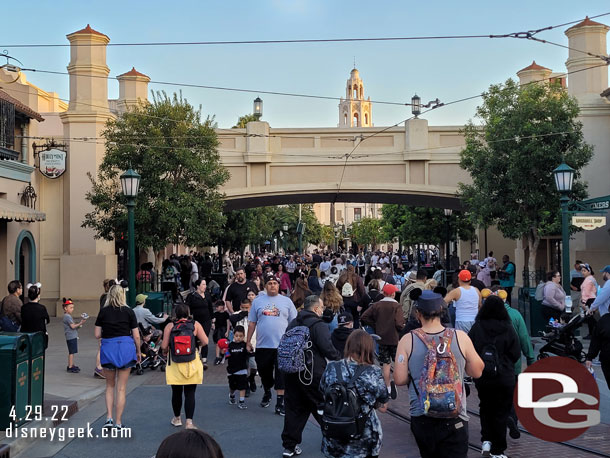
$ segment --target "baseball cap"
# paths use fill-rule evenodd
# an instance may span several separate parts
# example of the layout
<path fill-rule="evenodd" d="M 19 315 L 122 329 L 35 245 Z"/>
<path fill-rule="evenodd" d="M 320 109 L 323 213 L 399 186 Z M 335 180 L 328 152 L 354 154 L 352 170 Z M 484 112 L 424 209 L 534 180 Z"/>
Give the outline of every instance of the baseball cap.
<path fill-rule="evenodd" d="M 142 294 L 138 294 L 135 299 L 136 300 L 136 304 L 143 304 L 149 296 Z"/>
<path fill-rule="evenodd" d="M 342 289 L 341 293 L 343 297 L 352 297 L 354 293 L 352 285 L 349 283 L 345 283 L 342 288 Z"/>
<path fill-rule="evenodd" d="M 343 312 L 338 315 L 338 324 L 341 325 L 349 324 L 349 323 L 353 322 L 353 317 L 351 313 L 349 312 Z"/>
<path fill-rule="evenodd" d="M 466 282 L 470 281 L 472 277 L 470 271 L 466 270 L 461 270 L 459 273 L 458 277 L 460 281 Z"/>
<path fill-rule="evenodd" d="M 394 294 L 400 290 L 396 287 L 397 286 L 389 283 L 386 283 L 383 288 L 382 290 L 384 294 L 390 295 Z"/>
<path fill-rule="evenodd" d="M 264 283 L 266 284 L 270 281 L 274 281 L 279 283 L 279 281 L 275 275 L 271 274 L 268 274 L 264 276 Z"/>
<path fill-rule="evenodd" d="M 610 275 L 610 265 L 606 265 L 602 270 L 601 268 L 601 273 L 609 273 Z"/>
<path fill-rule="evenodd" d="M 441 295 L 432 291 L 428 290 L 424 290 L 416 301 L 415 304 L 418 310 L 422 312 L 429 313 L 435 313 L 440 312 L 445 304 L 445 302 Z"/>

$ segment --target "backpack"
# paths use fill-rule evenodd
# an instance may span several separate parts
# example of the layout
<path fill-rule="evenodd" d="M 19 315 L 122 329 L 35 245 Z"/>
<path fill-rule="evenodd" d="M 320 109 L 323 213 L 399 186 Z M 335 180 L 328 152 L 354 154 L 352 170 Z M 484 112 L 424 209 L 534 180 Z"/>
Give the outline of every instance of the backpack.
<path fill-rule="evenodd" d="M 323 435 L 327 438 L 335 439 L 341 441 L 349 441 L 354 439 L 358 439 L 362 436 L 366 420 L 370 412 L 364 413 L 362 407 L 363 404 L 355 388 L 357 380 L 366 368 L 364 365 L 359 365 L 352 376 L 347 380 L 344 381 L 340 364 L 345 364 L 349 374 L 349 367 L 344 359 L 342 362 L 333 363 L 332 366 L 336 374 L 337 380 L 326 388 L 324 392 L 324 407 L 321 419 L 321 430 Z"/>
<path fill-rule="evenodd" d="M 194 360 L 196 356 L 196 349 L 194 331 L 195 331 L 194 322 L 186 319 L 183 319 L 176 321 L 170 333 L 170 339 L 169 344 L 171 356 L 171 361 L 178 363 L 189 362 Z"/>
<path fill-rule="evenodd" d="M 175 277 L 175 273 L 176 273 L 173 267 L 172 266 L 168 266 L 164 271 L 164 275 L 165 279 L 169 281 L 173 281 Z"/>
<path fill-rule="evenodd" d="M 312 343 L 310 339 L 310 327 L 302 325 L 297 325 L 284 333 L 280 340 L 277 351 L 278 369 L 283 372 L 292 374 L 297 373 L 304 373 L 303 380 L 300 381 L 305 385 L 311 385 L 313 378 L 313 358 Z"/>
<path fill-rule="evenodd" d="M 493 342 L 485 345 L 482 349 L 481 354 L 481 358 L 484 363 L 483 376 L 492 378 L 498 376 L 499 364 L 499 358 L 497 349 L 495 344 L 496 340 L 494 337 Z"/>
<path fill-rule="evenodd" d="M 428 335 L 421 329 L 413 329 L 412 334 L 418 337 L 426 346 L 428 350 L 424 362 L 418 385 L 414 383 L 414 388 L 420 404 L 424 411 L 424 415 L 436 418 L 457 418 L 462 409 L 462 403 L 463 383 L 455 357 L 451 350 L 451 344 L 456 332 L 448 327 L 440 336 L 441 342 L 437 344 L 433 336 Z"/>

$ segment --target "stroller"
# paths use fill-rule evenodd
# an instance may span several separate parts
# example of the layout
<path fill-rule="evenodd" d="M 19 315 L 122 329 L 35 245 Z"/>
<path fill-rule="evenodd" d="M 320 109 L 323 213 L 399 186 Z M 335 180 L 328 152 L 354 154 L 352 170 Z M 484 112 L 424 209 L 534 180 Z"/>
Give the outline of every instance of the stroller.
<path fill-rule="evenodd" d="M 160 353 L 162 335 L 153 326 L 145 330 L 141 324 L 137 324 L 140 332 L 140 339 L 141 341 L 140 350 L 142 354 L 142 360 L 131 370 L 138 375 L 142 375 L 145 369 L 149 368 L 154 371 L 158 366 L 162 372 L 166 370 L 167 360 Z"/>
<path fill-rule="evenodd" d="M 550 356 L 550 354 L 571 358 L 581 363 L 585 363 L 586 355 L 583 350 L 583 345 L 575 336 L 575 331 L 585 322 L 585 317 L 581 315 L 576 315 L 570 319 L 568 323 L 561 327 L 557 328 L 550 328 L 550 331 L 543 333 L 542 338 L 546 343 L 539 351 L 537 359 L 539 360 Z"/>

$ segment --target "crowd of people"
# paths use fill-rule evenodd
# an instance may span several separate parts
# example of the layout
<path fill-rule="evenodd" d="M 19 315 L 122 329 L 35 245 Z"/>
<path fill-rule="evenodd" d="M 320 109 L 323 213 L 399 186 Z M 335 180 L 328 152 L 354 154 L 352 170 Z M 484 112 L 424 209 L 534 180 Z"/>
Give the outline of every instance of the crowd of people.
<path fill-rule="evenodd" d="M 141 361 L 141 339 L 151 331 L 160 344 L 160 353 L 167 361 L 166 382 L 171 388 L 172 426 L 183 426 L 188 430 L 165 439 L 156 456 L 171 456 L 171 443 L 202 444 L 209 456 L 223 456 L 219 445 L 193 424 L 196 388 L 208 366 L 208 339 L 215 343 L 214 365 L 227 367 L 228 403 L 247 410 L 247 398 L 257 390 L 257 375 L 264 393 L 259 408 L 270 408 L 275 394 L 274 413 L 285 418 L 281 439 L 285 457 L 300 455 L 303 430 L 311 414 L 321 425 L 323 436 L 321 451 L 328 457 L 378 457 L 384 436 L 377 412 L 385 412 L 389 403 L 398 396 L 397 386 L 408 385 L 412 431 L 422 457 L 465 457 L 468 452 L 468 396 L 473 384 L 477 391 L 481 421 L 481 446 L 484 456 L 505 458 L 507 432 L 515 439 L 520 435 L 512 401 L 514 386 L 524 363 L 533 364 L 535 356 L 523 317 L 511 304 L 516 267 L 505 254 L 499 264 L 491 251 L 482 262 L 473 256 L 448 274 L 439 263 L 430 267 L 405 254 L 375 252 L 355 254 L 315 251 L 310 255 L 264 254 L 226 257 L 222 262 L 229 283 L 223 286 L 213 280 L 214 260 L 209 254 L 175 257 L 162 261 L 161 284 L 177 298 L 171 315 L 154 316 L 146 307 L 146 294 L 156 281 L 145 263 L 138 275 L 138 293 L 134 310 L 126 306 L 125 282 L 106 280 L 94 331 L 101 344 L 95 374 L 106 380 L 107 428 L 122 428 L 126 386 L 130 370 Z M 573 314 L 584 312 L 591 341 L 585 365 L 601 364 L 606 380 L 610 382 L 610 265 L 601 269 L 605 287 L 599 289 L 591 266 L 578 260 L 571 276 Z M 10 283 L 0 311 L 0 324 L 4 330 L 45 331 L 50 318 L 39 302 L 42 284 L 27 285 L 28 304 L 21 305 L 22 285 L 16 281 Z M 541 313 L 547 319 L 560 319 L 568 310 L 559 272 L 551 271 L 540 287 Z M 75 361 L 78 332 L 89 318 L 84 314 L 74 321 L 75 303 L 64 298 L 64 326 L 68 352 L 68 372 L 79 373 Z M 348 399 L 338 404 L 353 406 L 352 414 L 335 410 L 341 395 Z"/>

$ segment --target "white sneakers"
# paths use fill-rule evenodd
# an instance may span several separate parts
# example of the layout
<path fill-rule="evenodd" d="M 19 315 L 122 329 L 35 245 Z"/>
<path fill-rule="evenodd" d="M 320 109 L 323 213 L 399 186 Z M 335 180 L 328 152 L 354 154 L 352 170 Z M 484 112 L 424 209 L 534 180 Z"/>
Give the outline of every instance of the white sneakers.
<path fill-rule="evenodd" d="M 489 441 L 484 441 L 482 444 L 481 451 L 481 455 L 484 457 L 490 457 L 491 455 L 490 451 L 491 449 L 491 442 Z"/>

